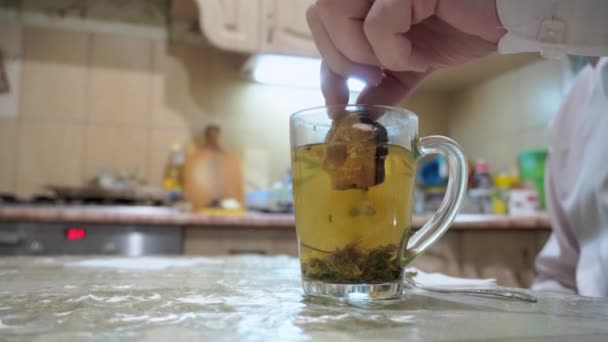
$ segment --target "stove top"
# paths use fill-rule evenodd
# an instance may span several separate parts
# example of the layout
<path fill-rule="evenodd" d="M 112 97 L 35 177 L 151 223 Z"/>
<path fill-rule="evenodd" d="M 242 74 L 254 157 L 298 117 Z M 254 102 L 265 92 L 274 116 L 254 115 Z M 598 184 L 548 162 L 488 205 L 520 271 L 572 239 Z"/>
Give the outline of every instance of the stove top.
<path fill-rule="evenodd" d="M 14 194 L 6 193 L 0 193 L 0 205 L 52 205 L 73 206 L 118 207 L 116 206 L 161 207 L 166 203 L 159 199 L 145 199 L 123 198 L 111 198 L 95 196 L 58 196 L 39 194 L 41 195 L 35 195 L 28 198 L 21 198 Z"/>

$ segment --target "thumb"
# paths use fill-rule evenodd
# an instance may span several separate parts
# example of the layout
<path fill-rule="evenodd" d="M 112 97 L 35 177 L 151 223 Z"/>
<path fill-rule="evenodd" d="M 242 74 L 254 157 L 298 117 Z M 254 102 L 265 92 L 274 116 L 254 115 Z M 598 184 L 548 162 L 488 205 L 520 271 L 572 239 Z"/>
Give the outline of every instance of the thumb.
<path fill-rule="evenodd" d="M 335 119 L 343 113 L 349 99 L 349 92 L 347 84 L 347 79 L 343 76 L 336 73 L 331 70 L 325 61 L 322 61 L 321 68 L 321 89 L 325 99 L 326 106 L 328 106 L 328 114 L 331 118 Z"/>

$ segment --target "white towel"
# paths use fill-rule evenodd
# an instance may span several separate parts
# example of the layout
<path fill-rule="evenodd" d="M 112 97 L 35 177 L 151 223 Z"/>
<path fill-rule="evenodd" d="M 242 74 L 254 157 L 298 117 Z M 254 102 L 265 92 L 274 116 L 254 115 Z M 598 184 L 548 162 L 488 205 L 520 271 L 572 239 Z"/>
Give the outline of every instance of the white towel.
<path fill-rule="evenodd" d="M 454 277 L 439 273 L 427 273 L 415 268 L 408 268 L 405 272 L 416 272 L 416 274 L 413 278 L 415 281 L 427 287 L 440 288 L 477 288 L 481 287 L 485 288 L 497 286 L 496 279 L 486 279 L 462 278 Z"/>

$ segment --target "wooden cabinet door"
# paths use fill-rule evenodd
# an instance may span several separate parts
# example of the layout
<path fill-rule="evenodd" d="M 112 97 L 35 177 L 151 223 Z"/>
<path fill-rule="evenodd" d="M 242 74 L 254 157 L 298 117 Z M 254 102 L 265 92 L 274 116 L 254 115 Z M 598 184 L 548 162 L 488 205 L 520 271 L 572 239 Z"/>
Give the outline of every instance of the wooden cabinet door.
<path fill-rule="evenodd" d="M 253 52 L 257 50 L 259 45 L 258 35 L 259 31 L 261 12 L 261 7 L 260 0 L 197 0 L 198 7 L 200 12 L 200 23 L 201 29 L 207 38 L 211 43 L 219 48 L 232 51 Z"/>
<path fill-rule="evenodd" d="M 306 10 L 315 0 L 263 0 L 262 6 L 262 10 L 261 41 L 261 50 L 266 52 L 317 57 L 319 55 L 306 21 Z"/>

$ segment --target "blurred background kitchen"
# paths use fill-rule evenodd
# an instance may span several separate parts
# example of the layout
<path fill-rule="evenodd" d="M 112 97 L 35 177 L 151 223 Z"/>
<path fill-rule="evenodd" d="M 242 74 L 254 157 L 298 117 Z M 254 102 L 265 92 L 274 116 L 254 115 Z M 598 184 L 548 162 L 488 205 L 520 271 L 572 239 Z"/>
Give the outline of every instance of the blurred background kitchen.
<path fill-rule="evenodd" d="M 134 0 L 126 1 L 56 0 L 0 0 L 0 254 L 181 254 L 204 255 L 231 254 L 297 254 L 293 219 L 289 165 L 289 115 L 295 111 L 324 104 L 318 83 L 318 56 L 303 14 L 312 0 Z M 495 277 L 503 285 L 528 286 L 533 278 L 533 259 L 549 236 L 550 226 L 543 210 L 542 181 L 548 141 L 548 125 L 579 67 L 578 60 L 549 61 L 532 54 L 504 56 L 495 55 L 468 66 L 435 74 L 403 105 L 420 116 L 420 135 L 443 134 L 460 142 L 471 162 L 470 189 L 466 204 L 451 231 L 415 262 L 425 270 L 470 277 Z M 442 158 L 422 160 L 418 170 L 414 225 L 419 228 L 440 203 L 447 178 Z M 348 83 L 354 95 L 364 86 L 355 79 Z"/>

